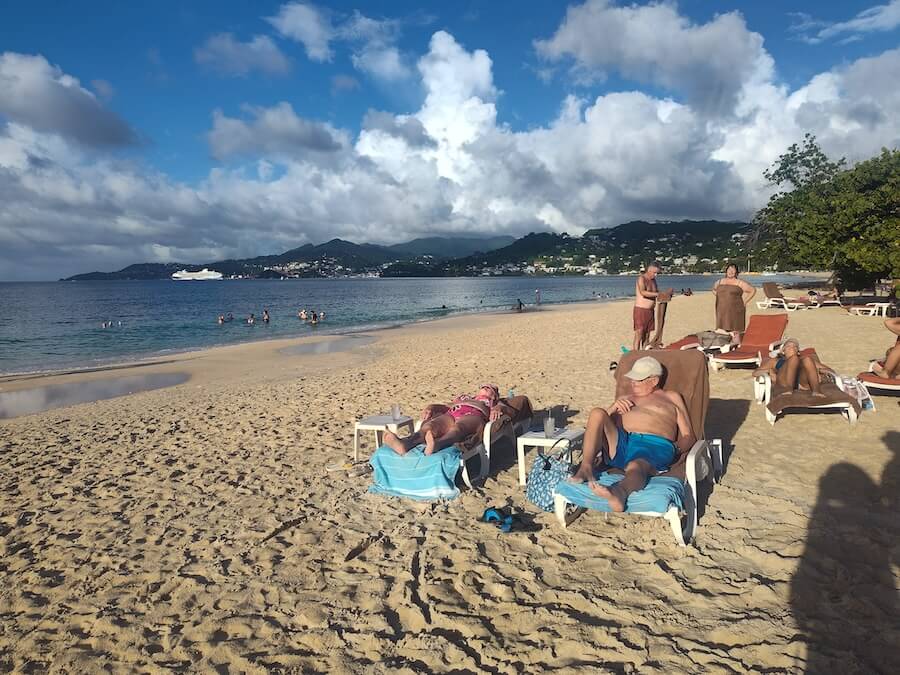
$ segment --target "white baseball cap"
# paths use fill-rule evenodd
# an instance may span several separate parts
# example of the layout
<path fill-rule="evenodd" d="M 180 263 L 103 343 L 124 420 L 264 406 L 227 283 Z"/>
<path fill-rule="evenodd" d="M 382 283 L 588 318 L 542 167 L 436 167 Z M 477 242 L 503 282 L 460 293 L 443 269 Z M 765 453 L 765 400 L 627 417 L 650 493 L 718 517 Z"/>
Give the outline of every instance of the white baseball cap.
<path fill-rule="evenodd" d="M 661 377 L 663 373 L 662 366 L 658 360 L 652 357 L 646 356 L 636 360 L 629 372 L 625 374 L 627 378 L 638 381 L 653 377 Z"/>

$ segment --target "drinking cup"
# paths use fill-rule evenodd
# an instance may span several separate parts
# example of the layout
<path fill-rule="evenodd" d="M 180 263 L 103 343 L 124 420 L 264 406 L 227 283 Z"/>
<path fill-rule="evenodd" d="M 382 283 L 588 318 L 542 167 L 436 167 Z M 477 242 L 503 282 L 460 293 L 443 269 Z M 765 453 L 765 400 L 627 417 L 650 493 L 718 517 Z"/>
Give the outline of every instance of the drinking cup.
<path fill-rule="evenodd" d="M 393 420 L 396 421 L 400 419 L 401 413 L 399 404 L 395 403 L 391 407 L 391 415 Z"/>
<path fill-rule="evenodd" d="M 548 414 L 544 421 L 544 433 L 546 438 L 550 438 L 554 435 L 555 429 L 555 424 L 554 420 L 552 416 Z"/>

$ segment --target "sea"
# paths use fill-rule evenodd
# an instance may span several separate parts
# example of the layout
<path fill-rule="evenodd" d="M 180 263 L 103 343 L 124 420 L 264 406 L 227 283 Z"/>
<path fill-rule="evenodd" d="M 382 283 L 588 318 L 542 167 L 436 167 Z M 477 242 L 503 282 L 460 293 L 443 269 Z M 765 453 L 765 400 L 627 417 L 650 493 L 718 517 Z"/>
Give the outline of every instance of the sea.
<path fill-rule="evenodd" d="M 222 345 L 277 338 L 358 333 L 450 316 L 484 312 L 510 311 L 520 299 L 529 311 L 537 310 L 536 299 L 539 290 L 542 307 L 561 303 L 609 301 L 634 295 L 635 276 L 582 276 L 578 277 L 523 277 L 290 279 L 280 280 L 33 282 L 0 283 L 0 374 L 5 375 L 90 369 Z M 660 288 L 708 290 L 719 277 L 712 275 L 659 276 Z M 325 319 L 315 326 L 297 319 L 300 308 L 325 314 Z M 813 279 L 795 275 L 764 276 L 764 280 L 796 284 Z M 218 325 L 217 316 L 232 313 L 235 319 Z M 245 319 L 253 312 L 258 321 L 250 326 Z M 264 309 L 271 315 L 268 325 L 261 320 Z M 754 276 L 747 280 L 761 287 Z"/>

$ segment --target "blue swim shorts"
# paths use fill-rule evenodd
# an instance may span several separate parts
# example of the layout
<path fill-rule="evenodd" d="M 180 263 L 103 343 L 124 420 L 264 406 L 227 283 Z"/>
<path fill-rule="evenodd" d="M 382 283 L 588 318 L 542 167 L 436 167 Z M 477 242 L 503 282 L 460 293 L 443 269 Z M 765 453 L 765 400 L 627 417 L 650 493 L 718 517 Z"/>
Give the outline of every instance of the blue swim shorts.
<path fill-rule="evenodd" d="M 637 433 L 628 432 L 620 427 L 618 431 L 618 437 L 616 453 L 611 459 L 610 465 L 615 468 L 624 469 L 628 462 L 637 459 L 642 459 L 648 462 L 660 473 L 667 471 L 671 466 L 677 453 L 673 442 L 663 437 L 651 434 Z"/>

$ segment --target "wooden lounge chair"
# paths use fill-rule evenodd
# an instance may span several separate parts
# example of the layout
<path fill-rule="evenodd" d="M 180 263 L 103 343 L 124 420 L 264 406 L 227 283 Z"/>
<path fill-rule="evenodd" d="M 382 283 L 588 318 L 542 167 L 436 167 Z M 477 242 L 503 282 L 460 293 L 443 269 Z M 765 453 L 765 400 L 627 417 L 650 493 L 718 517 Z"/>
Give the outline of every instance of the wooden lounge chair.
<path fill-rule="evenodd" d="M 846 417 L 852 426 L 857 422 L 860 411 L 858 402 L 846 393 L 843 382 L 839 377 L 823 381 L 821 387 L 824 398 L 813 397 L 809 391 L 781 391 L 768 372 L 756 372 L 754 376 L 754 394 L 757 402 L 763 404 L 767 421 L 773 425 L 787 410 L 837 410 Z M 800 356 L 817 356 L 815 348 L 806 348 L 800 352 Z"/>
<path fill-rule="evenodd" d="M 462 456 L 460 460 L 460 469 L 463 480 L 466 486 L 472 489 L 474 483 L 483 482 L 489 474 L 490 470 L 491 447 L 504 437 L 509 437 L 514 448 L 517 437 L 526 432 L 530 427 L 532 420 L 532 409 L 527 397 L 519 396 L 509 400 L 501 398 L 501 402 L 507 403 L 517 411 L 514 417 L 502 417 L 496 421 L 488 421 L 485 425 L 481 435 L 481 439 L 469 447 L 462 447 Z M 479 456 L 479 473 L 473 479 L 468 469 L 468 460 Z M 417 432 L 424 422 L 417 419 L 414 427 Z"/>
<path fill-rule="evenodd" d="M 788 316 L 784 314 L 776 314 L 766 315 L 758 314 L 750 317 L 747 328 L 738 347 L 717 355 L 709 355 L 710 367 L 714 370 L 719 370 L 729 365 L 761 365 L 763 357 L 767 355 L 773 350 L 780 346 L 788 321 Z"/>
<path fill-rule="evenodd" d="M 709 378 L 703 354 L 697 350 L 656 350 L 631 352 L 623 357 L 616 372 L 616 399 L 631 392 L 630 381 L 624 376 L 631 368 L 635 360 L 644 356 L 653 356 L 664 366 L 663 390 L 678 391 L 683 396 L 689 413 L 691 426 L 697 440 L 690 450 L 679 455 L 670 470 L 650 479 L 649 487 L 629 495 L 629 503 L 644 503 L 639 496 L 650 488 L 650 484 L 658 478 L 677 481 L 683 491 L 683 508 L 671 503 L 657 511 L 625 511 L 626 514 L 663 518 L 668 522 L 678 544 L 684 546 L 692 539 L 698 526 L 697 511 L 698 483 L 719 478 L 723 472 L 722 439 L 705 440 L 704 428 L 709 399 Z M 576 518 L 589 509 L 573 505 L 566 496 L 567 488 L 582 488 L 574 484 L 559 485 L 554 495 L 554 508 L 558 522 L 565 528 Z"/>
<path fill-rule="evenodd" d="M 763 282 L 763 289 L 766 299 L 757 302 L 757 307 L 761 309 L 784 309 L 788 311 L 815 308 L 820 306 L 818 302 L 803 298 L 789 299 L 785 298 L 782 293 L 777 284 L 773 282 Z"/>

